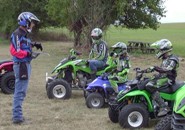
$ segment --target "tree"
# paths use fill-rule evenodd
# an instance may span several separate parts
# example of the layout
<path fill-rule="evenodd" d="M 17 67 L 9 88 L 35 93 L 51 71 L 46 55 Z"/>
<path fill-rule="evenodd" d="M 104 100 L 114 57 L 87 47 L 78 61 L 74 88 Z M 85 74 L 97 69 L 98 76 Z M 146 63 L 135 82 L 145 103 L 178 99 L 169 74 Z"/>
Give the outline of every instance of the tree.
<path fill-rule="evenodd" d="M 7 34 L 6 35 L 7 39 L 9 35 L 18 25 L 18 23 L 17 19 L 18 15 L 22 12 L 26 12 L 28 11 L 34 13 L 41 21 L 38 28 L 43 27 L 51 26 L 55 24 L 55 21 L 53 21 L 49 18 L 45 8 L 46 3 L 47 5 L 48 0 L 28 0 L 8 0 L 8 2 L 5 0 L 0 0 L 0 29 L 1 33 Z"/>
<path fill-rule="evenodd" d="M 50 26 L 61 27 L 67 27 L 70 31 L 74 33 L 74 38 L 75 46 L 82 46 L 89 47 L 91 41 L 90 37 L 90 33 L 93 28 L 98 27 L 102 29 L 102 30 L 106 30 L 109 26 L 111 24 L 117 19 L 121 21 L 125 28 L 137 29 L 140 28 L 150 28 L 157 29 L 159 24 L 158 20 L 164 16 L 165 11 L 163 6 L 164 0 L 41 0 L 31 0 L 33 1 L 27 0 L 9 0 L 8 2 L 4 0 L 0 0 L 0 31 L 7 34 L 7 36 L 16 28 L 17 24 L 17 18 L 20 13 L 24 11 L 29 11 L 35 14 L 41 21 L 38 27 L 46 27 Z"/>
<path fill-rule="evenodd" d="M 90 40 L 90 32 L 93 28 L 98 27 L 102 29 L 102 30 L 106 30 L 108 26 L 112 23 L 117 19 L 118 19 L 123 23 L 124 27 L 134 29 L 143 28 L 148 28 L 157 29 L 159 23 L 158 20 L 164 16 L 165 11 L 163 5 L 164 1 L 162 0 L 106 0 L 70 0 L 66 1 L 58 0 L 49 0 L 48 5 L 45 7 L 48 11 L 48 15 L 54 20 L 58 22 L 58 25 L 65 26 L 71 31 L 74 32 L 75 42 L 74 46 L 89 46 Z"/>

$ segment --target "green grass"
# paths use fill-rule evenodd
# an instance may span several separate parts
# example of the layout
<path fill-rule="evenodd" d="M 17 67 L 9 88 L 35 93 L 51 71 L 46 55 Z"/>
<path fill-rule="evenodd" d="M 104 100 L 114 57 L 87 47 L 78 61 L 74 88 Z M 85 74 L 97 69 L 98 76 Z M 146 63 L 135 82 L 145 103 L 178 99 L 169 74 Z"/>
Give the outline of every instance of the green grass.
<path fill-rule="evenodd" d="M 135 41 L 150 42 L 152 43 L 158 40 L 163 39 L 165 38 L 170 40 L 172 42 L 173 46 L 174 53 L 175 53 L 180 56 L 185 56 L 185 50 L 184 52 L 185 44 L 185 35 L 184 37 L 185 31 L 185 23 L 172 23 L 170 24 L 161 24 L 159 28 L 156 30 L 148 29 L 142 30 L 144 29 L 132 30 L 126 29 L 124 28 L 111 26 L 108 30 L 104 37 L 106 38 L 104 39 L 108 42 L 109 46 L 110 46 L 120 41 L 126 43 L 129 41 Z"/>
<path fill-rule="evenodd" d="M 105 42 L 106 40 L 109 46 L 110 46 L 120 41 L 126 43 L 126 45 L 128 41 L 137 41 L 148 42 L 152 43 L 158 40 L 166 38 L 167 39 L 168 39 L 172 42 L 173 46 L 174 53 L 175 53 L 180 56 L 185 56 L 185 50 L 184 52 L 185 44 L 185 36 L 184 38 L 185 30 L 185 23 L 169 23 L 165 24 L 161 24 L 160 26 L 157 30 L 149 29 L 136 29 L 138 30 L 130 29 L 126 29 L 126 28 L 110 26 L 110 27 L 106 33 L 104 35 Z M 73 36 L 71 32 L 70 34 L 69 31 L 65 28 L 46 28 L 41 30 L 41 31 L 44 32 L 51 34 L 53 33 L 54 34 L 53 39 L 55 35 L 59 35 L 64 34 L 70 38 L 74 37 Z"/>
<path fill-rule="evenodd" d="M 8 40 L 6 40 L 1 37 L 0 38 L 0 45 L 7 44 L 8 42 Z"/>

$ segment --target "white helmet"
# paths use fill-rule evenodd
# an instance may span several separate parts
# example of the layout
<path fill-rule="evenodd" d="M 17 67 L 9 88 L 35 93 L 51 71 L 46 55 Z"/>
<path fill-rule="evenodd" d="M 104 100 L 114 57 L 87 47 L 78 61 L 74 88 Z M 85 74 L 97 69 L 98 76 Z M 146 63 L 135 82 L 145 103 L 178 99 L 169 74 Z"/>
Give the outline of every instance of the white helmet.
<path fill-rule="evenodd" d="M 113 52 L 117 54 L 117 55 L 121 55 L 125 53 L 127 53 L 127 45 L 125 43 L 121 42 L 117 42 L 116 44 L 112 46 L 113 50 Z"/>
<path fill-rule="evenodd" d="M 102 35 L 102 30 L 99 28 L 94 28 L 91 32 L 91 36 L 93 43 L 96 43 L 101 39 Z"/>
<path fill-rule="evenodd" d="M 22 26 L 26 27 L 27 31 L 30 32 L 31 32 L 30 27 L 31 22 L 34 22 L 36 24 L 40 22 L 40 21 L 33 13 L 29 12 L 23 12 L 18 16 L 17 20 L 18 18 L 18 23 L 21 27 Z"/>
<path fill-rule="evenodd" d="M 152 44 L 151 43 L 151 47 L 155 47 L 160 50 L 158 52 L 156 55 L 158 59 L 162 57 L 162 56 L 168 52 L 172 51 L 172 43 L 167 39 L 162 39 L 158 41 L 157 41 Z"/>

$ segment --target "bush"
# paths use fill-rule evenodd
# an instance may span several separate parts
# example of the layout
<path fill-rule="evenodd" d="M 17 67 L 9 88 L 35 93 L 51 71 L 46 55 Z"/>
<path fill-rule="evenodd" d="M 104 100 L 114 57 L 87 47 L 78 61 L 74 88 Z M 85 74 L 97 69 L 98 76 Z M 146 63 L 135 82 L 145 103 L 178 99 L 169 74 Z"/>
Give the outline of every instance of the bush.
<path fill-rule="evenodd" d="M 74 38 L 73 37 L 72 38 L 68 30 L 69 29 L 64 28 L 60 28 L 48 27 L 49 28 L 40 29 L 38 33 L 34 36 L 34 39 L 38 40 L 47 41 L 70 41 Z"/>

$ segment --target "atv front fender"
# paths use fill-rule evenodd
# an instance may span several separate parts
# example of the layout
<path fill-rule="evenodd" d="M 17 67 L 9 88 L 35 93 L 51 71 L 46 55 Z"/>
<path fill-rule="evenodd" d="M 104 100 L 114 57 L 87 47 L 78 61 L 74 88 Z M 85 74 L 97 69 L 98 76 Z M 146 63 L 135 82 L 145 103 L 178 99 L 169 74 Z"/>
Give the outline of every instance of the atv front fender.
<path fill-rule="evenodd" d="M 148 104 L 148 109 L 150 112 L 153 111 L 153 106 L 151 101 L 149 97 L 150 97 L 150 95 L 147 91 L 143 90 L 137 90 L 129 92 L 120 98 L 118 99 L 118 103 L 119 102 L 128 98 L 137 96 L 141 96 L 145 97 L 146 100 Z"/>
<path fill-rule="evenodd" d="M 185 93 L 184 95 L 185 89 L 185 85 L 179 89 L 181 90 L 177 92 L 179 93 L 176 94 L 175 101 L 173 109 L 174 112 L 183 116 L 184 118 L 185 116 Z"/>
<path fill-rule="evenodd" d="M 63 65 L 58 65 L 53 69 L 52 74 L 55 73 L 57 73 L 61 70 L 65 70 L 63 69 L 69 68 L 69 67 L 74 69 L 75 65 L 74 65 L 70 63 L 67 63 Z"/>
<path fill-rule="evenodd" d="M 1 62 L 0 67 L 0 71 L 4 69 L 4 70 L 9 71 L 13 71 L 13 61 L 3 61 L 5 62 Z"/>

